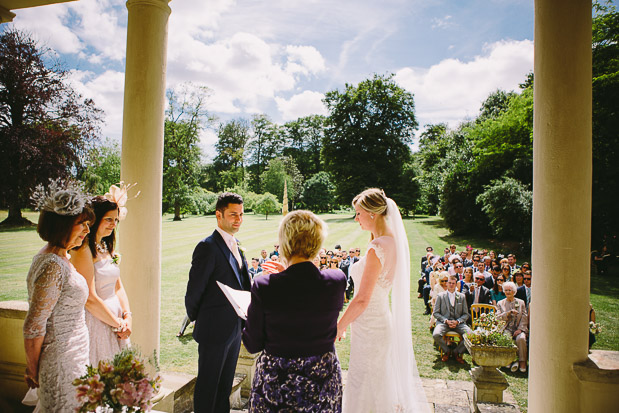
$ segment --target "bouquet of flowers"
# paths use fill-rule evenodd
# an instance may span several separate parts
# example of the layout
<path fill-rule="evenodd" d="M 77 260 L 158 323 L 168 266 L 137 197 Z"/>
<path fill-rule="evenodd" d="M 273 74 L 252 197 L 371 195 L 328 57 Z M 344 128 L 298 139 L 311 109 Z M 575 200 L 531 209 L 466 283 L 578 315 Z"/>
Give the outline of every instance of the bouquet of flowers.
<path fill-rule="evenodd" d="M 599 324 L 592 321 L 590 321 L 589 324 L 589 330 L 591 334 L 595 335 L 599 334 L 602 330 L 602 326 Z"/>
<path fill-rule="evenodd" d="M 479 325 L 473 333 L 466 334 L 466 336 L 472 345 L 481 346 L 504 347 L 513 347 L 514 345 L 511 338 L 503 333 L 506 323 L 502 319 L 497 318 L 494 312 L 482 313 L 479 319 Z"/>
<path fill-rule="evenodd" d="M 126 348 L 114 356 L 112 361 L 100 361 L 97 367 L 87 366 L 87 374 L 73 381 L 73 384 L 76 388 L 80 407 L 76 409 L 77 413 L 94 411 L 101 406 L 103 411 L 136 412 L 150 411 L 152 407 L 151 402 L 152 397 L 159 391 L 161 378 L 158 374 L 154 379 L 150 378 L 145 370 L 145 365 L 136 349 Z"/>

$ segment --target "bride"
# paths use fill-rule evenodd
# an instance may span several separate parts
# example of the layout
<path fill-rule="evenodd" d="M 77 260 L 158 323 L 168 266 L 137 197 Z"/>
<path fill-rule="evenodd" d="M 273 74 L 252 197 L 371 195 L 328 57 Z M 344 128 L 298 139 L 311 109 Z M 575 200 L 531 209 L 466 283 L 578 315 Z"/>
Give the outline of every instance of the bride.
<path fill-rule="evenodd" d="M 379 189 L 373 188 L 364 191 L 355 197 L 352 203 L 356 212 L 355 218 L 363 230 L 371 231 L 371 239 L 366 256 L 352 266 L 349 271 L 357 288 L 356 294 L 338 323 L 337 340 L 345 337 L 347 327 L 351 324 L 351 340 L 349 368 L 343 396 L 343 412 L 359 413 L 364 412 L 429 412 L 427 401 L 417 370 L 412 345 L 410 314 L 410 262 L 408 241 L 397 205 Z M 389 297 L 391 291 L 391 307 Z"/>

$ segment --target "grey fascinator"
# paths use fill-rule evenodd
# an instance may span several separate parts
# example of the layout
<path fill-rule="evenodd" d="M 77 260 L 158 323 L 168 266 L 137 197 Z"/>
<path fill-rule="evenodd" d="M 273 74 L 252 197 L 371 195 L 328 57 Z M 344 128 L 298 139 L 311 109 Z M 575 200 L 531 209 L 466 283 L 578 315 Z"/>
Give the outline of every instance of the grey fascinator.
<path fill-rule="evenodd" d="M 80 214 L 88 203 L 88 197 L 83 190 L 79 182 L 71 181 L 65 181 L 59 178 L 55 180 L 50 179 L 49 184 L 45 187 L 41 184 L 36 186 L 31 196 L 37 210 L 52 212 L 60 215 L 71 216 L 75 216 Z"/>

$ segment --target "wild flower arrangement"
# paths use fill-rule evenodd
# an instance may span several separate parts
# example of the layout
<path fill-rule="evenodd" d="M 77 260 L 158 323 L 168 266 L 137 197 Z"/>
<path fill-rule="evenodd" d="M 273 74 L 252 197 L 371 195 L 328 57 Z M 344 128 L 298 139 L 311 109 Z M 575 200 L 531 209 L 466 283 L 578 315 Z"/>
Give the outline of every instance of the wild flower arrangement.
<path fill-rule="evenodd" d="M 145 364 L 141 359 L 138 351 L 132 348 L 126 348 L 114 356 L 113 361 L 100 361 L 97 367 L 87 366 L 87 374 L 73 381 L 73 385 L 76 386 L 77 395 L 80 405 L 76 410 L 77 413 L 92 412 L 101 406 L 103 411 L 134 412 L 150 411 L 152 407 L 151 399 L 159 390 L 162 378 L 158 375 L 152 380 L 145 371 Z"/>
<path fill-rule="evenodd" d="M 589 330 L 591 334 L 595 335 L 599 334 L 602 330 L 602 326 L 599 324 L 592 321 L 590 321 L 589 324 Z"/>
<path fill-rule="evenodd" d="M 507 347 L 509 348 L 514 346 L 512 338 L 503 333 L 506 323 L 502 320 L 496 317 L 494 311 L 489 313 L 482 313 L 479 318 L 479 325 L 473 333 L 466 334 L 466 336 L 472 345 L 478 346 L 501 347 Z"/>

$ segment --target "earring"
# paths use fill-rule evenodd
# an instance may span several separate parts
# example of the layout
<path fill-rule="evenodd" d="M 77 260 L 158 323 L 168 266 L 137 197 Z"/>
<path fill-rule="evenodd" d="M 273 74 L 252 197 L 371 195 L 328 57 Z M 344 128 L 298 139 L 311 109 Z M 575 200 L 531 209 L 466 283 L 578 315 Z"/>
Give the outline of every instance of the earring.
<path fill-rule="evenodd" d="M 371 214 L 371 219 L 374 219 L 374 214 Z"/>

